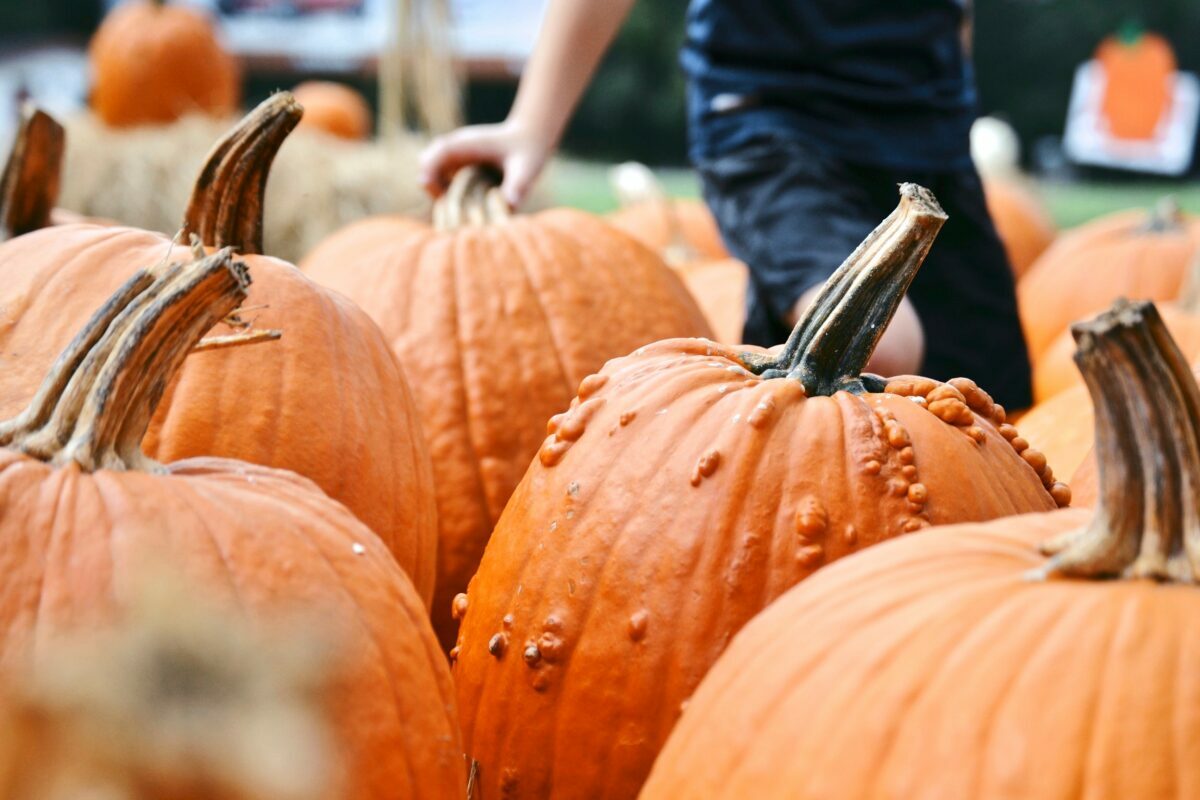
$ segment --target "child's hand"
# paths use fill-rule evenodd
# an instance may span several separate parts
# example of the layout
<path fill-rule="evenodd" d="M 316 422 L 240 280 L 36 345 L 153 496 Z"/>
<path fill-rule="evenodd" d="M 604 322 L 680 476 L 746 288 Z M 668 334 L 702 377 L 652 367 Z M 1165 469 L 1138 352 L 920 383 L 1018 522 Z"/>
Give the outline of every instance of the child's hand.
<path fill-rule="evenodd" d="M 420 183 L 433 197 L 439 196 L 446 190 L 453 175 L 461 167 L 481 163 L 495 166 L 503 172 L 502 193 L 511 207 L 516 208 L 522 203 L 549 156 L 552 146 L 545 138 L 511 120 L 504 123 L 463 127 L 437 138 L 420 155 Z"/>

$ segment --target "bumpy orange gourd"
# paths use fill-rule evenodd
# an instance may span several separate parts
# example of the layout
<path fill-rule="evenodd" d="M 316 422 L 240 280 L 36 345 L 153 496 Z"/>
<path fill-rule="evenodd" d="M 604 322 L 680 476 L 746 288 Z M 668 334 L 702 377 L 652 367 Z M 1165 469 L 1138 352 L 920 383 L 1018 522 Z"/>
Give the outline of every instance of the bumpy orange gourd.
<path fill-rule="evenodd" d="M 301 263 L 307 274 L 357 301 L 382 327 L 412 382 L 433 459 L 440 522 L 437 584 L 433 610 L 434 626 L 447 650 L 455 639 L 450 604 L 475 571 L 491 530 L 544 436 L 546 418 L 566 408 L 579 381 L 611 358 L 658 339 L 679 335 L 709 335 L 709 326 L 677 277 L 649 250 L 590 215 L 565 208 L 511 218 L 502 198 L 481 172 L 471 169 L 458 173 L 449 194 L 436 206 L 437 228 L 394 217 L 365 220 L 331 236 Z"/>
<path fill-rule="evenodd" d="M 1169 111 L 1172 102 L 1176 61 L 1171 45 L 1160 35 L 1139 31 L 1132 31 L 1127 34 L 1107 37 L 1098 46 L 1095 57 L 1104 74 L 1104 86 L 1101 101 L 1101 112 L 1111 134 L 1120 139 L 1145 140 L 1153 138 L 1161 122 Z"/>
<path fill-rule="evenodd" d="M 1019 310 L 1031 356 L 1036 364 L 1038 358 L 1071 323 L 1101 310 L 1120 296 L 1161 301 L 1174 299 L 1179 293 L 1190 260 L 1200 248 L 1200 224 L 1180 211 L 1169 199 L 1149 214 L 1133 211 L 1116 213 L 1093 221 L 1061 235 L 1018 283 L 1017 289 Z"/>
<path fill-rule="evenodd" d="M 498 523 L 477 574 L 454 608 L 462 620 L 454 673 L 468 757 L 478 762 L 479 797 L 631 798 L 637 791 L 687 698 L 737 630 L 781 592 L 825 564 L 879 541 L 932 525 L 1050 509 L 1070 498 L 1038 454 L 1008 444 L 1017 434 L 985 392 L 963 378 L 945 385 L 912 375 L 887 381 L 860 373 L 946 216 L 927 192 L 907 184 L 899 207 L 830 279 L 781 352 L 772 354 L 693 339 L 660 341 L 614 361 L 583 381 L 569 411 L 550 420 L 548 437 Z"/>
<path fill-rule="evenodd" d="M 1200 508 L 1200 390 L 1149 304 L 1121 307 L 1082 328 L 1081 352 L 1102 420 L 1096 431 L 1104 453 L 1104 502 L 1095 514 L 1071 510 L 948 527 L 890 542 L 838 563 L 784 595 L 740 633 L 691 698 L 640 798 L 679 798 L 948 798 L 1058 800 L 1094 797 L 1182 799 L 1193 797 L 1200 782 L 1200 763 L 1193 755 L 1200 725 L 1193 701 L 1200 689 L 1196 617 L 1200 610 L 1200 548 L 1191 536 Z"/>
<path fill-rule="evenodd" d="M 465 797 L 465 774 L 449 676 L 413 585 L 377 537 L 342 506 L 301 476 L 240 461 L 206 458 L 160 465 L 143 454 L 139 445 L 163 389 L 203 333 L 233 310 L 246 296 L 247 268 L 226 250 L 183 264 L 157 259 L 149 269 L 135 270 L 67 345 L 25 410 L 0 424 L 0 549 L 4 554 L 3 601 L 0 605 L 0 664 L 33 664 L 57 633 L 95 628 L 122 612 L 143 569 L 165 561 L 181 570 L 183 580 L 253 619 L 267 621 L 289 614 L 308 614 L 330 626 L 338 641 L 339 677 L 328 698 L 345 764 L 345 797 L 367 800 L 401 797 Z"/>
<path fill-rule="evenodd" d="M 262 196 L 272 157 L 301 113 L 289 95 L 282 93 L 265 102 L 215 148 L 200 175 L 185 228 L 211 246 L 235 245 L 254 270 L 257 278 L 238 320 L 262 328 L 283 330 L 282 341 L 268 347 L 254 346 L 200 353 L 191 358 L 167 390 L 145 442 L 151 456 L 166 461 L 201 455 L 216 455 L 294 471 L 314 480 L 328 495 L 344 503 L 385 541 L 427 602 L 433 591 L 436 521 L 429 454 L 403 373 L 379 330 L 355 304 L 316 285 L 291 265 L 261 254 Z M 131 228 L 65 224 L 21 236 L 0 245 L 0 307 L 7 309 L 0 333 L 0 415 L 13 414 L 28 401 L 52 360 L 93 308 L 137 270 L 182 251 L 162 235 Z"/>
<path fill-rule="evenodd" d="M 319 130 L 343 139 L 360 140 L 370 137 L 372 122 L 372 111 L 363 96 L 347 85 L 328 81 L 309 81 L 300 84 L 293 89 L 293 95 L 306 111 L 299 127 L 303 129 Z"/>
<path fill-rule="evenodd" d="M 1054 241 L 1057 231 L 1053 220 L 1041 201 L 1030 189 L 1013 177 L 992 177 L 984 180 L 984 185 L 988 210 L 1009 258 L 1014 275 L 1019 278 L 1026 273 L 1037 259 Z"/>
<path fill-rule="evenodd" d="M 240 99 L 240 77 L 236 59 L 222 48 L 210 21 L 196 10 L 176 5 L 165 5 L 162 0 L 137 0 L 119 5 L 106 16 L 89 45 L 89 59 L 93 81 L 90 104 L 101 120 L 114 127 L 169 123 L 191 112 L 220 117 L 236 113 Z"/>

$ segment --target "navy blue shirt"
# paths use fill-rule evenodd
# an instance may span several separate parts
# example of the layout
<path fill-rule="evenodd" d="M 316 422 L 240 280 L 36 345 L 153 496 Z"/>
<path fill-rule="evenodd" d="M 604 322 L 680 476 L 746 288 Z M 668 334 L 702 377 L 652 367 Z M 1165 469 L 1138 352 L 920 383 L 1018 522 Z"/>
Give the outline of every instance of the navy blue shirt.
<path fill-rule="evenodd" d="M 686 38 L 681 60 L 689 79 L 689 132 L 691 157 L 697 161 L 720 157 L 762 136 L 799 137 L 809 144 L 852 163 L 902 170 L 946 171 L 970 168 L 969 129 L 975 117 L 976 99 L 971 66 L 962 49 L 960 33 L 964 12 L 962 0 L 692 0 L 688 12 Z"/>

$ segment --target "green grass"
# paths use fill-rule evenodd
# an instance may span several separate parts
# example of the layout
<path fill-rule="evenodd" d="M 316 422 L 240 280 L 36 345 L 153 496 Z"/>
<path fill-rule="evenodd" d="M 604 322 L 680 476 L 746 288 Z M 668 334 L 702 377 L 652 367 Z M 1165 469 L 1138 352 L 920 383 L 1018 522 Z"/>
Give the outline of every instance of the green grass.
<path fill-rule="evenodd" d="M 1161 196 L 1175 194 L 1184 210 L 1200 215 L 1200 181 L 1180 182 L 1157 181 L 1110 183 L 1083 182 L 1067 184 L 1061 183 L 1041 183 L 1040 190 L 1048 208 L 1061 228 L 1071 227 L 1106 213 L 1131 208 L 1150 208 Z M 607 171 L 610 164 L 559 159 L 546 174 L 543 190 L 554 204 L 580 208 L 596 213 L 605 213 L 616 208 L 617 202 L 608 184 Z M 695 173 L 689 169 L 672 168 L 655 170 L 672 196 L 699 197 L 699 184 Z"/>

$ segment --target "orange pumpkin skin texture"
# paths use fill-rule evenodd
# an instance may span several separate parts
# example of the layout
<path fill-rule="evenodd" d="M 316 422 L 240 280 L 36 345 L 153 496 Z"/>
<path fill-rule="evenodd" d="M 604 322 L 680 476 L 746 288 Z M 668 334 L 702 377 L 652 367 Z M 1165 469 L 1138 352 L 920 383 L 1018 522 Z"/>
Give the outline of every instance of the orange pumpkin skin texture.
<path fill-rule="evenodd" d="M 1095 57 L 1104 72 L 1105 84 L 1101 102 L 1101 110 L 1111 134 L 1119 139 L 1144 140 L 1154 137 L 1172 102 L 1173 82 L 1177 64 L 1171 45 L 1160 35 L 1142 32 L 1130 41 L 1114 36 L 1106 38 L 1098 47 Z"/>
<path fill-rule="evenodd" d="M 144 444 L 150 456 L 166 461 L 204 455 L 221 456 L 294 471 L 313 480 L 330 496 L 346 505 L 385 541 L 427 602 L 432 598 L 437 525 L 429 457 L 412 396 L 398 363 L 376 325 L 353 303 L 316 285 L 291 265 L 264 255 L 245 255 L 255 277 L 242 317 L 256 327 L 283 330 L 281 341 L 194 354 L 167 389 Z M 186 251 L 160 235 L 129 228 L 65 225 L 27 234 L 0 245 L 0 308 L 6 309 L 0 325 L 0 417 L 16 412 L 29 401 L 51 362 L 91 312 L 135 271 Z M 226 197 L 219 207 L 235 207 L 234 200 Z"/>
<path fill-rule="evenodd" d="M 732 258 L 718 260 L 691 262 L 674 267 L 712 327 L 717 340 L 723 343 L 732 344 L 742 342 L 745 314 L 745 296 L 748 279 L 748 271 L 744 263 Z"/>
<path fill-rule="evenodd" d="M 310 81 L 299 84 L 291 93 L 304 109 L 304 116 L 300 124 L 300 128 L 322 131 L 337 137 L 350 140 L 363 140 L 370 136 L 372 124 L 372 114 L 369 106 L 363 97 L 353 89 L 343 84 L 326 81 Z"/>
<path fill-rule="evenodd" d="M 984 185 L 988 210 L 1009 258 L 1014 275 L 1019 278 L 1027 272 L 1040 255 L 1048 249 L 1058 233 L 1053 220 L 1039 198 L 1029 189 L 1013 179 L 994 178 L 986 181 Z"/>
<path fill-rule="evenodd" d="M 90 102 L 94 111 L 106 124 L 115 127 L 170 123 L 191 112 L 223 117 L 236 112 L 240 99 L 240 76 L 236 60 L 221 47 L 209 19 L 193 10 L 156 1 L 138 1 L 122 4 L 108 14 L 89 44 L 89 58 L 93 79 Z"/>
<path fill-rule="evenodd" d="M 646 200 L 608 214 L 605 220 L 657 252 L 668 254 L 673 245 L 685 245 L 688 251 L 687 260 L 722 260 L 730 257 L 723 243 L 714 218 L 708 208 L 702 201 L 676 198 L 668 200 Z"/>
<path fill-rule="evenodd" d="M 679 279 L 645 248 L 586 213 L 561 209 L 443 232 L 405 220 L 369 220 L 335 234 L 301 263 L 306 274 L 353 299 L 379 324 L 411 380 L 433 461 L 439 523 L 437 582 L 433 605 L 434 627 L 447 650 L 453 644 L 456 626 L 451 618 L 451 603 L 474 573 L 493 526 L 544 437 L 546 419 L 567 407 L 579 382 L 610 359 L 649 342 L 678 335 L 710 335 L 705 320 Z"/>
<path fill-rule="evenodd" d="M 454 672 L 468 757 L 478 761 L 480 797 L 630 797 L 636 793 L 688 696 L 737 630 L 776 596 L 823 565 L 883 539 L 942 523 L 1054 508 L 1041 478 L 997 430 L 1001 411 L 968 380 L 957 383 L 964 391 L 920 378 L 897 378 L 885 393 L 808 395 L 801 379 L 753 374 L 770 358 L 702 340 L 678 339 L 656 343 L 610 363 L 582 383 L 569 411 L 551 419 L 547 439 L 501 517 L 469 590 L 454 603 L 461 622 Z M 827 297 L 815 302 L 812 319 L 821 320 Z M 847 343 L 828 341 L 834 352 L 845 352 Z M 863 327 L 862 296 L 854 306 Z"/>
<path fill-rule="evenodd" d="M 254 618 L 268 620 L 283 614 L 310 613 L 329 621 L 338 635 L 341 676 L 328 701 L 346 762 L 346 797 L 367 799 L 402 796 L 463 797 L 465 786 L 450 678 L 414 587 L 376 536 L 343 507 L 301 476 L 231 460 L 198 459 L 162 466 L 146 460 L 137 446 L 160 389 L 202 333 L 245 298 L 245 268 L 224 251 L 196 262 L 160 266 L 136 272 L 88 322 L 55 363 L 31 404 L 21 414 L 0 423 L 0 534 L 5 560 L 0 663 L 11 667 L 35 659 L 56 634 L 110 622 L 135 593 L 141 570 L 165 559 L 196 586 Z"/>
<path fill-rule="evenodd" d="M 1140 212 L 1118 212 L 1062 234 L 1018 283 L 1018 302 L 1021 319 L 1034 365 L 1052 342 L 1073 322 L 1099 311 L 1121 296 L 1167 302 L 1178 295 L 1191 258 L 1200 248 L 1200 224 L 1170 208 L 1163 208 L 1150 215 Z"/>
<path fill-rule="evenodd" d="M 658 761 L 641 797 L 970 798 L 1191 798 L 1200 792 L 1200 718 L 1194 699 L 1200 692 L 1200 544 L 1193 536 L 1200 482 L 1200 389 L 1150 303 L 1120 303 L 1096 319 L 1079 325 L 1079 357 L 1097 406 L 1103 500 L 1094 514 L 1075 509 L 955 526 L 891 542 L 843 561 L 787 593 L 743 630 L 700 686 Z"/>
<path fill-rule="evenodd" d="M 1081 383 L 1040 402 L 1019 419 L 1020 435 L 1033 447 L 1045 454 L 1048 461 L 1065 476 L 1073 474 L 1090 452 L 1094 437 L 1094 415 L 1091 401 L 1085 386 Z M 1080 488 L 1072 478 L 1072 505 L 1081 505 Z"/>

